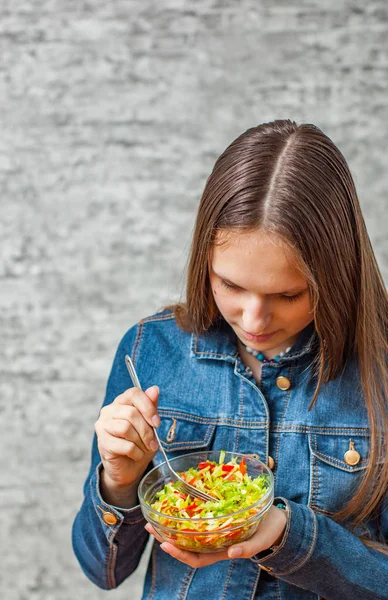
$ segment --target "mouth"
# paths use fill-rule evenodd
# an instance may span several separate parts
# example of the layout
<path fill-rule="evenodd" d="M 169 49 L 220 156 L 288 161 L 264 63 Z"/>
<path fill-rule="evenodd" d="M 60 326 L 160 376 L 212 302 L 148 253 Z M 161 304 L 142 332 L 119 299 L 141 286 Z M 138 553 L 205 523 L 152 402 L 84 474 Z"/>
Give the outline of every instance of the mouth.
<path fill-rule="evenodd" d="M 251 342 L 261 343 L 265 342 L 269 340 L 276 334 L 278 330 L 275 331 L 267 334 L 262 334 L 258 335 L 252 334 L 243 330 L 242 331 L 245 338 Z"/>

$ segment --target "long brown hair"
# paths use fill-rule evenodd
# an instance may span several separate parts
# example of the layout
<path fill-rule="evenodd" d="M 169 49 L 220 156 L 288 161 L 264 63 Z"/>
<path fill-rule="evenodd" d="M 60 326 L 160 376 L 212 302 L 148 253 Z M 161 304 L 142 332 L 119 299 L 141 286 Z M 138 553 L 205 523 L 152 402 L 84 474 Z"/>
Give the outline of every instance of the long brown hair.
<path fill-rule="evenodd" d="M 315 372 L 317 386 L 310 408 L 318 398 L 320 387 L 339 376 L 351 356 L 357 356 L 370 429 L 370 449 L 368 467 L 357 493 L 335 517 L 339 520 L 350 519 L 355 526 L 360 525 L 376 512 L 388 487 L 388 451 L 386 438 L 388 433 L 388 383 L 387 379 L 388 297 L 369 239 L 352 177 L 345 159 L 334 143 L 317 126 L 280 120 L 249 129 L 235 140 L 218 158 L 206 184 L 199 206 L 188 267 L 186 302 L 175 306 L 176 319 L 182 328 L 199 333 L 205 331 L 220 318 L 209 284 L 208 259 L 218 231 L 248 231 L 258 229 L 275 234 L 296 251 L 308 280 L 320 346 Z"/>

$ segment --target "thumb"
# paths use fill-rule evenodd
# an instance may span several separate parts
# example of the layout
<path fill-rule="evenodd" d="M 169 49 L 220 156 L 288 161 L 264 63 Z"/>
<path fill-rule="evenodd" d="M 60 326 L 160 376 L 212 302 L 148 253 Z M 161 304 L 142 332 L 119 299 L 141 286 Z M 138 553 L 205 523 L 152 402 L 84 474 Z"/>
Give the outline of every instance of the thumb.
<path fill-rule="evenodd" d="M 227 551 L 228 556 L 230 559 L 239 558 L 250 558 L 262 550 L 260 549 L 254 548 L 252 544 L 248 542 L 243 542 L 229 547 Z M 257 547 L 257 542 L 256 545 Z"/>
<path fill-rule="evenodd" d="M 155 406 L 157 406 L 159 394 L 160 391 L 158 386 L 157 385 L 153 385 L 145 391 L 145 393 Z"/>
<path fill-rule="evenodd" d="M 229 558 L 250 558 L 256 554 L 270 547 L 271 543 L 270 539 L 267 539 L 266 535 L 262 536 L 257 533 L 250 538 L 244 542 L 238 543 L 228 548 L 227 553 Z"/>

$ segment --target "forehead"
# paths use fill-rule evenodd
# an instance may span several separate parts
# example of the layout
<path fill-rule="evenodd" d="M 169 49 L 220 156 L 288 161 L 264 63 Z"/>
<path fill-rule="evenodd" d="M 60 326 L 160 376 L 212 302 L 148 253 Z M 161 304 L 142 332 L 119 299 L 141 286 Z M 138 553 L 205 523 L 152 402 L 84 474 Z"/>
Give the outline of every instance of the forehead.
<path fill-rule="evenodd" d="M 216 273 L 243 287 L 247 287 L 247 282 L 251 285 L 257 283 L 261 285 L 272 287 L 278 283 L 283 287 L 287 285 L 293 285 L 304 282 L 305 278 L 301 271 L 301 264 L 295 251 L 278 236 L 259 230 L 255 230 L 251 232 L 218 232 L 215 243 L 212 249 L 210 260 L 212 268 Z"/>

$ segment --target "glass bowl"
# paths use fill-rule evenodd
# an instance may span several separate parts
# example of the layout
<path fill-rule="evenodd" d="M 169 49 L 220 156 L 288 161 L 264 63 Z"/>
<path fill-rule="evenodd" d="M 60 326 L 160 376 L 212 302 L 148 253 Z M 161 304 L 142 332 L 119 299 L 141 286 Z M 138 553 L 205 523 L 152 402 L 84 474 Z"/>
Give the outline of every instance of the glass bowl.
<path fill-rule="evenodd" d="M 228 463 L 233 457 L 237 457 L 238 464 L 244 458 L 248 475 L 254 479 L 261 475 L 265 475 L 268 485 L 266 493 L 255 503 L 237 512 L 226 514 L 221 517 L 190 518 L 175 517 L 161 513 L 151 507 L 158 491 L 171 481 L 170 473 L 165 462 L 155 467 L 144 476 L 139 485 L 138 495 L 142 512 L 145 518 L 154 528 L 163 540 L 170 542 L 182 549 L 200 553 L 214 552 L 223 550 L 229 546 L 245 540 L 254 534 L 273 502 L 274 494 L 274 483 L 272 471 L 254 455 L 231 452 L 226 452 L 223 463 Z M 209 461 L 219 462 L 220 451 L 213 450 L 191 453 L 176 457 L 170 460 L 172 468 L 179 473 L 186 471 L 191 467 L 197 468 L 200 462 Z"/>

